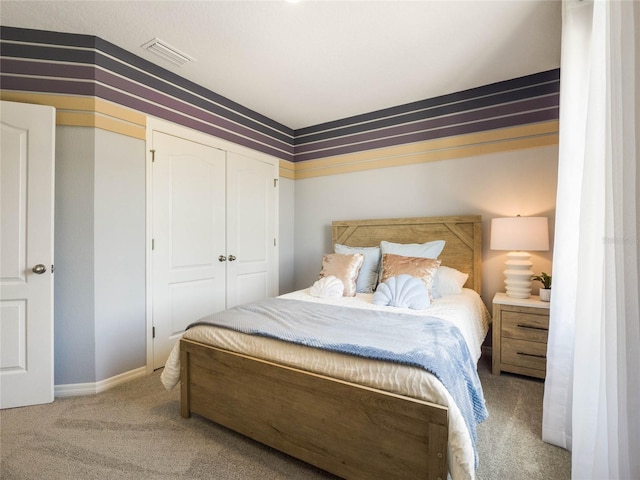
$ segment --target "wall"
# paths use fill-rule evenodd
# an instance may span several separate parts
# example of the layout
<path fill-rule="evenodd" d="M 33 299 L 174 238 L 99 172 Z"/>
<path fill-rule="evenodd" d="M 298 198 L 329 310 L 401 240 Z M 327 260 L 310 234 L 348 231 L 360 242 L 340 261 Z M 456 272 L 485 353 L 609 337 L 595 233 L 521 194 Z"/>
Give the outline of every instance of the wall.
<path fill-rule="evenodd" d="M 145 252 L 146 236 L 145 222 L 146 202 L 145 142 L 133 138 L 102 130 L 95 129 L 94 182 L 94 223 L 95 341 L 96 380 L 106 379 L 145 366 L 146 358 Z"/>
<path fill-rule="evenodd" d="M 488 306 L 495 292 L 503 291 L 502 284 L 506 252 L 494 252 L 489 249 L 490 218 L 520 214 L 548 216 L 553 230 L 557 176 L 557 146 L 545 147 L 506 152 L 336 175 L 297 180 L 295 185 L 294 262 L 296 267 L 294 285 L 295 289 L 308 287 L 315 281 L 320 270 L 322 254 L 331 251 L 331 221 L 363 219 L 465 214 L 480 214 L 483 219 L 483 299 Z M 551 252 L 540 252 L 532 257 L 535 271 L 549 271 Z"/>
<path fill-rule="evenodd" d="M 56 385 L 91 383 L 109 378 L 145 365 L 145 142 L 129 137 L 94 128 L 57 126 L 56 132 L 55 264 L 55 298 L 54 331 L 55 353 L 54 380 Z"/>
<path fill-rule="evenodd" d="M 295 181 L 281 177 L 279 180 L 279 277 L 279 290 L 280 294 L 286 293 L 294 290 L 295 272 L 295 261 L 294 256 L 295 244 L 294 240 L 295 236 L 294 220 L 295 206 Z"/>
<path fill-rule="evenodd" d="M 95 309 L 94 262 L 94 164 L 95 138 L 93 129 L 57 126 L 56 131 L 55 206 L 54 242 L 55 262 L 54 285 L 54 381 L 55 385 L 91 382 L 95 381 L 95 325 L 93 321 Z"/>

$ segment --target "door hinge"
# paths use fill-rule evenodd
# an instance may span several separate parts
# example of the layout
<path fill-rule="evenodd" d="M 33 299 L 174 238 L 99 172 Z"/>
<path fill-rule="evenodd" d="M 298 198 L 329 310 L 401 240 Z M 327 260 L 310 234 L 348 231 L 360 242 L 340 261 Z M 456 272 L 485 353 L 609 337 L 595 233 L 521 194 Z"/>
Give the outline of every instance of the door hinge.
<path fill-rule="evenodd" d="M 274 180 L 274 188 L 277 188 L 277 184 L 278 180 L 277 178 L 275 179 Z"/>
<path fill-rule="evenodd" d="M 151 246 L 153 251 L 155 248 L 155 239 L 152 239 L 152 244 Z"/>
<path fill-rule="evenodd" d="M 155 327 L 156 326 L 152 327 L 152 338 L 155 338 Z"/>
<path fill-rule="evenodd" d="M 274 238 L 273 243 L 274 246 L 276 246 L 276 238 Z"/>
<path fill-rule="evenodd" d="M 150 151 L 152 156 L 152 162 L 155 162 L 155 151 L 156 153 L 155 149 L 151 149 Z"/>

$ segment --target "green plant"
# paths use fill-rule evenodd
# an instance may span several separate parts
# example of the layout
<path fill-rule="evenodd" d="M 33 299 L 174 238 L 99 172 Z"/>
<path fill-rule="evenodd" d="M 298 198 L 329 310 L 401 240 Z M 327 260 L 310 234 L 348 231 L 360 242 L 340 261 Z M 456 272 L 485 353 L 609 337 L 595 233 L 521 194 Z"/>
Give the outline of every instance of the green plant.
<path fill-rule="evenodd" d="M 543 286 L 543 288 L 548 289 L 552 288 L 551 287 L 552 281 L 552 276 L 544 272 L 543 271 L 540 275 L 536 275 L 532 277 L 532 280 L 541 282 Z"/>

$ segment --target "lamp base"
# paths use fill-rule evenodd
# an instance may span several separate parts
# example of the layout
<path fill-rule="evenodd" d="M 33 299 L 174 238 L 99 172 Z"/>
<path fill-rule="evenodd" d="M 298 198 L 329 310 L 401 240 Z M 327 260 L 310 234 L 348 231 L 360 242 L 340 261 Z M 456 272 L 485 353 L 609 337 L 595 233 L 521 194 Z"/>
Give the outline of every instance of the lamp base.
<path fill-rule="evenodd" d="M 506 269 L 504 271 L 506 292 L 509 297 L 523 299 L 531 297 L 531 288 L 532 284 L 531 279 L 534 273 L 531 269 L 533 264 L 530 261 L 530 254 L 526 252 L 510 252 L 507 256 L 508 260 L 505 264 Z"/>

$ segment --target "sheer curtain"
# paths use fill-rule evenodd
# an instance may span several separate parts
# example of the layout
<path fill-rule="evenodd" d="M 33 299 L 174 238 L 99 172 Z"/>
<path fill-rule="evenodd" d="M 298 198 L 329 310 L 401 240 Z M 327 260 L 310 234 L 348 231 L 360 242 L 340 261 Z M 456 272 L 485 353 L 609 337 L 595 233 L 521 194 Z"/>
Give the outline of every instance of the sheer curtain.
<path fill-rule="evenodd" d="M 563 5 L 559 162 L 551 313 L 543 417 L 543 440 L 572 450 L 572 478 L 577 479 L 640 479 L 640 374 L 639 239 L 638 234 L 640 153 L 640 2 L 618 1 L 586 1 L 564 0 Z"/>

